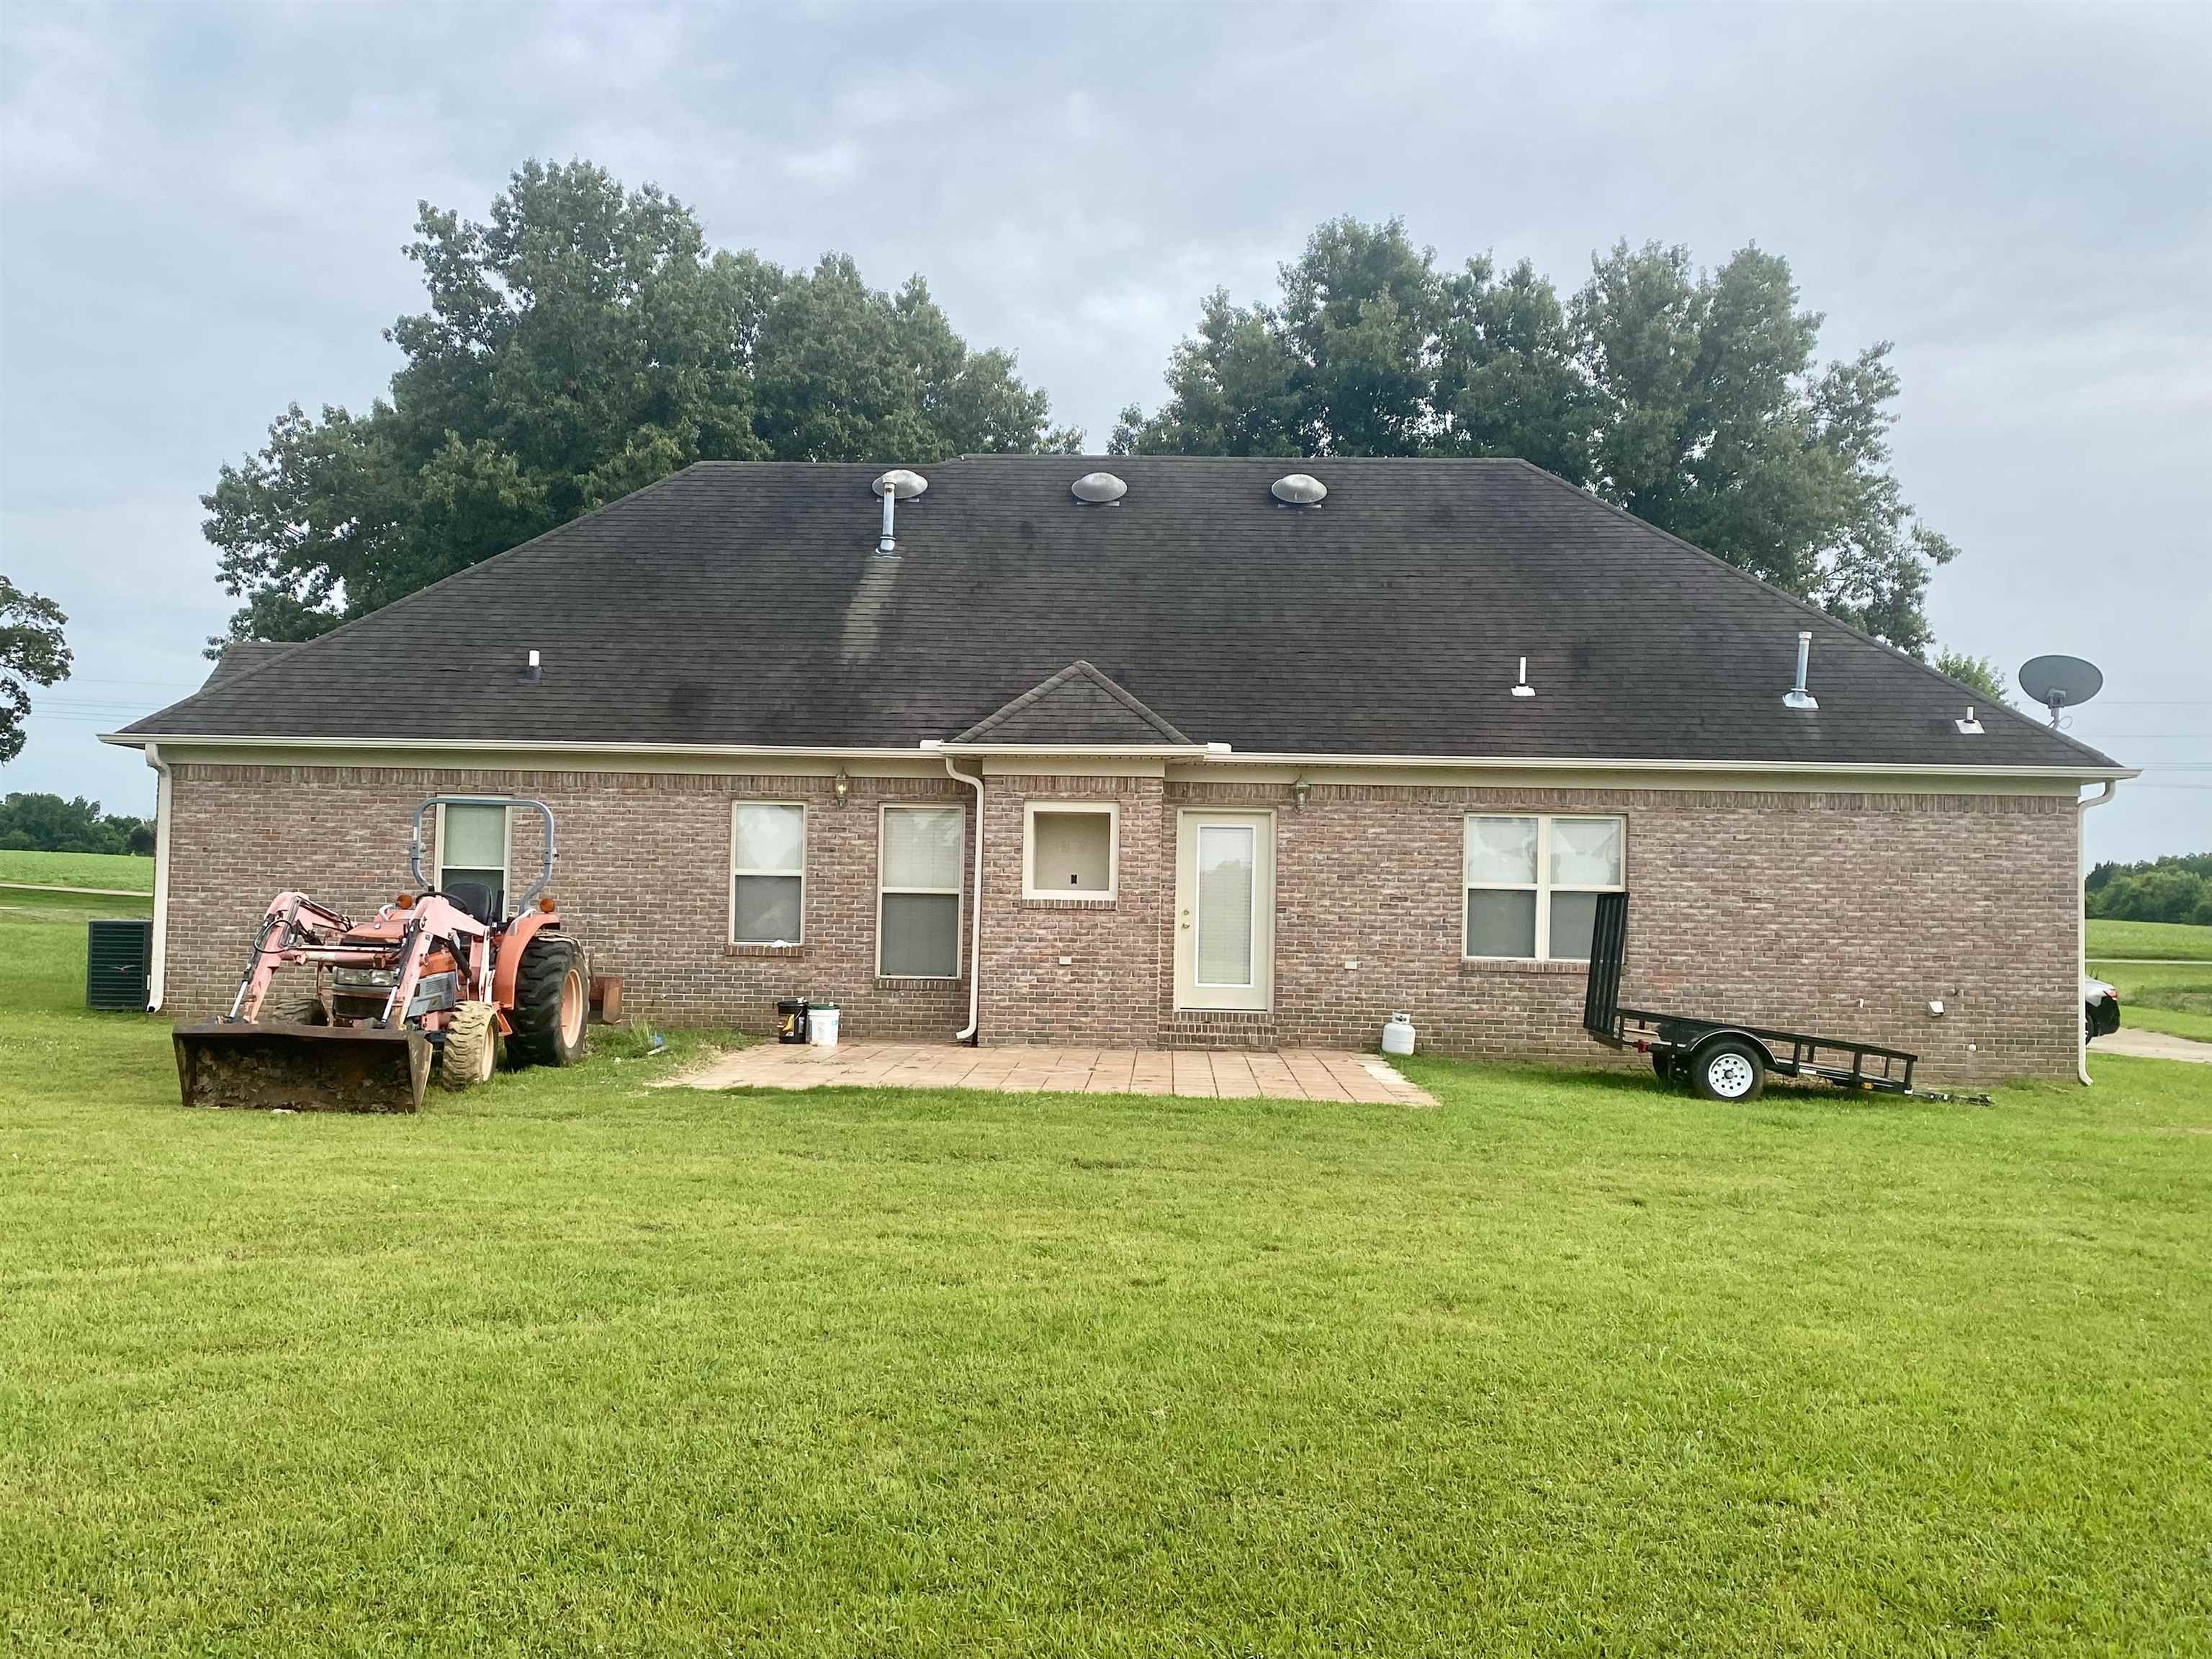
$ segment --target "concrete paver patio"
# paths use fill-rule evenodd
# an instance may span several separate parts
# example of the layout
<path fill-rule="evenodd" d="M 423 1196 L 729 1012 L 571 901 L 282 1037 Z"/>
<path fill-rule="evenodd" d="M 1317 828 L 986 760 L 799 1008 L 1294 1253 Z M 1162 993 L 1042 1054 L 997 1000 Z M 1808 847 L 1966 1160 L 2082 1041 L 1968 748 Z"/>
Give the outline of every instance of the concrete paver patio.
<path fill-rule="evenodd" d="M 1339 1050 L 1295 1049 L 1275 1052 L 967 1047 L 962 1045 L 856 1042 L 831 1048 L 771 1042 L 746 1048 L 673 1081 L 683 1085 L 714 1090 L 743 1087 L 804 1089 L 829 1086 L 961 1088 L 997 1091 L 1150 1094 L 1207 1097 L 1244 1097 L 1434 1106 L 1436 1100 L 1377 1056 Z"/>

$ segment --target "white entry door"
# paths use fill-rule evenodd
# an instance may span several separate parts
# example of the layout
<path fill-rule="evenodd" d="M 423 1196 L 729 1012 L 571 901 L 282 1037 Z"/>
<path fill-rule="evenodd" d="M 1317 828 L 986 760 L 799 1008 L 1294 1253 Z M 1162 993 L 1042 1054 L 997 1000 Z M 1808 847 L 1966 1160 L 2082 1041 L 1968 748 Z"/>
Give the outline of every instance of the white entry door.
<path fill-rule="evenodd" d="M 1176 1005 L 1182 1008 L 1266 1011 L 1272 1004 L 1273 884 L 1273 814 L 1266 812 L 1185 811 L 1179 814 L 1176 911 Z"/>

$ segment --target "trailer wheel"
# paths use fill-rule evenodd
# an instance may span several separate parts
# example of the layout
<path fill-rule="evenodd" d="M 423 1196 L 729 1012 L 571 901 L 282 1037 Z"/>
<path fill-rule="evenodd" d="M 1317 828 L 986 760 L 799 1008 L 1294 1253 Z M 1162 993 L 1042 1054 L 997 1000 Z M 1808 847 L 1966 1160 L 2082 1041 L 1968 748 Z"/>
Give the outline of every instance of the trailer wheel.
<path fill-rule="evenodd" d="M 512 1036 L 507 1045 L 510 1062 L 518 1066 L 535 1065 L 564 1066 L 574 1064 L 584 1055 L 588 1012 L 588 988 L 584 952 L 576 941 L 554 934 L 534 935 L 526 946 L 517 974 Z"/>
<path fill-rule="evenodd" d="M 319 997 L 314 975 L 289 975 L 273 981 L 260 1006 L 257 1023 L 318 1026 L 328 1024 L 328 1018 Z"/>
<path fill-rule="evenodd" d="M 1763 1090 L 1765 1065 L 1756 1048 L 1737 1038 L 1720 1038 L 1699 1048 L 1691 1062 L 1692 1083 L 1700 1098 L 1734 1103 L 1758 1098 Z"/>
<path fill-rule="evenodd" d="M 449 1090 L 459 1091 L 489 1082 L 494 1073 L 496 1056 L 495 1009 L 491 1002 L 463 1002 L 454 1009 L 441 1046 L 438 1069 L 441 1085 Z"/>

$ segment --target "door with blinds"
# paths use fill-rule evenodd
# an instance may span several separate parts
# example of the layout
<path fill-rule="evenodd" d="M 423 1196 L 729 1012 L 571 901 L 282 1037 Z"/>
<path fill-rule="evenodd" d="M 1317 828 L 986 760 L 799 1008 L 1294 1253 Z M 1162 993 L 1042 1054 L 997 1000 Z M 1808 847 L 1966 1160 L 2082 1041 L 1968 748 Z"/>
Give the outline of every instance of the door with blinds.
<path fill-rule="evenodd" d="M 1273 817 L 1272 813 L 1188 811 L 1179 814 L 1176 909 L 1176 1002 L 1180 1008 L 1265 1011 L 1272 1006 L 1273 885 Z"/>

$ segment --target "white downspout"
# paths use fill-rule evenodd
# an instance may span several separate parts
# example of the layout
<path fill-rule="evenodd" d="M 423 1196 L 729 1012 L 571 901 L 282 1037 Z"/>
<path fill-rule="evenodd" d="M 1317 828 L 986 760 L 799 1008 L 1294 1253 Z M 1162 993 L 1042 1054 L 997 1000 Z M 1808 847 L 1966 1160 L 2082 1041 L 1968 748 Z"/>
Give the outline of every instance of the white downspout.
<path fill-rule="evenodd" d="M 2087 1068 L 2087 1037 L 2086 1022 L 2081 1012 L 2080 979 L 2087 976 L 2087 921 L 2085 817 L 2087 809 L 2110 802 L 2116 792 L 2116 781 L 2106 780 L 2099 796 L 2077 799 L 2077 863 L 2076 890 L 2080 906 L 2077 921 L 2077 974 L 2075 1000 L 2075 1027 L 2077 1042 L 2077 1077 L 2081 1084 L 2088 1086 L 2092 1081 Z"/>
<path fill-rule="evenodd" d="M 158 772 L 151 957 L 147 1012 L 161 1011 L 165 998 L 166 946 L 167 932 L 173 788 L 171 769 L 161 757 L 159 743 L 148 742 L 143 750 L 147 763 Z"/>
<path fill-rule="evenodd" d="M 984 813 L 984 784 L 980 772 L 973 777 L 955 769 L 952 755 L 943 757 L 948 775 L 974 789 L 975 799 L 975 823 L 974 839 L 973 913 L 969 932 L 970 949 L 969 971 L 970 992 L 968 1024 L 955 1036 L 956 1042 L 975 1043 L 980 1023 L 980 943 L 981 927 L 982 902 Z M 888 512 L 889 494 L 884 496 Z"/>

